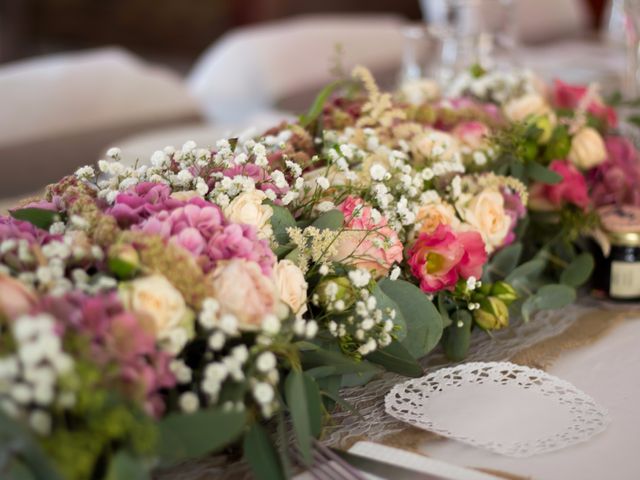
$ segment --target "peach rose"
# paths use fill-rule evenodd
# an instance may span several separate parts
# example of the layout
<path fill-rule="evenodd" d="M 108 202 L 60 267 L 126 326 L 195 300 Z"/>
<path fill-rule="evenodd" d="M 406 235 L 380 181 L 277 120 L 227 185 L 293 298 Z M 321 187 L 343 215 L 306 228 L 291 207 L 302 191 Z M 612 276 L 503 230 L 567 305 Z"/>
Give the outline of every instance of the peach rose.
<path fill-rule="evenodd" d="M 234 259 L 226 261 L 221 261 L 216 268 L 209 276 L 209 280 L 214 296 L 220 304 L 220 315 L 230 314 L 236 317 L 239 329 L 245 331 L 254 331 L 259 329 L 265 316 L 274 312 L 278 301 L 276 286 L 272 280 L 263 274 L 261 268 L 257 263 L 241 259 Z"/>
<path fill-rule="evenodd" d="M 481 234 L 488 253 L 503 245 L 506 238 L 509 233 L 511 225 L 511 219 L 505 210 L 504 199 L 503 195 L 496 189 L 492 188 L 486 188 L 478 194 L 472 197 L 468 203 L 460 208 L 463 219 L 476 230 Z"/>
<path fill-rule="evenodd" d="M 270 221 L 273 214 L 273 210 L 271 206 L 262 204 L 267 197 L 263 191 L 254 189 L 250 191 L 242 193 L 235 198 L 229 204 L 223 211 L 226 217 L 233 222 L 243 224 L 247 224 L 256 227 L 259 238 L 270 238 L 272 235 L 272 227 Z"/>
<path fill-rule="evenodd" d="M 5 274 L 0 274 L 0 314 L 12 319 L 24 314 L 28 313 L 35 304 L 37 300 L 36 295 L 23 283 Z"/>
<path fill-rule="evenodd" d="M 297 265 L 290 260 L 284 259 L 279 262 L 274 269 L 275 283 L 281 301 L 290 307 L 293 313 L 300 317 L 307 311 L 307 290 L 308 286 L 303 273 Z"/>
<path fill-rule="evenodd" d="M 504 113 L 509 120 L 517 122 L 523 121 L 530 117 L 545 115 L 549 114 L 551 112 L 551 108 L 544 97 L 536 93 L 530 93 L 515 99 L 511 100 L 503 107 Z"/>
<path fill-rule="evenodd" d="M 422 206 L 418 211 L 416 218 L 416 223 L 418 226 L 418 232 L 430 234 L 434 232 L 440 224 L 445 225 L 450 225 L 454 230 L 458 228 L 460 222 L 456 215 L 455 209 L 449 204 L 440 202 Z"/>
<path fill-rule="evenodd" d="M 451 160 L 460 149 L 459 141 L 453 136 L 444 132 L 436 130 L 428 130 L 425 134 L 415 137 L 411 145 L 412 153 L 419 158 L 442 160 L 446 161 Z"/>

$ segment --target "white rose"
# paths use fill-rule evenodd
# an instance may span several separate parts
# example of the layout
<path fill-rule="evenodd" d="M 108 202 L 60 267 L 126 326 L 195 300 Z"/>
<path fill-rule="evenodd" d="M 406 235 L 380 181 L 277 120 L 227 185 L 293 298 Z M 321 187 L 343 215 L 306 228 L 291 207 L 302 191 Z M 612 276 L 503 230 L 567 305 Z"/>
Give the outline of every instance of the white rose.
<path fill-rule="evenodd" d="M 152 320 L 157 339 L 166 345 L 171 352 L 178 353 L 193 333 L 193 312 L 188 308 L 182 295 L 163 275 L 155 274 L 150 276 L 139 278 L 124 285 L 120 292 L 121 298 L 125 308 L 145 315 Z"/>
<path fill-rule="evenodd" d="M 605 143 L 598 131 L 590 127 L 582 127 L 573 138 L 570 151 L 568 155 L 568 159 L 579 168 L 583 170 L 588 170 L 600 164 L 606 160 L 607 154 Z"/>
<path fill-rule="evenodd" d="M 544 97 L 536 93 L 531 93 L 509 101 L 503 108 L 504 113 L 509 120 L 516 122 L 523 121 L 529 117 L 545 115 L 551 113 L 551 109 Z"/>
<path fill-rule="evenodd" d="M 300 318 L 307 310 L 307 291 L 308 285 L 301 270 L 292 261 L 284 259 L 277 264 L 274 270 L 275 282 L 281 301 L 288 305 L 295 314 Z"/>
<path fill-rule="evenodd" d="M 459 141 L 453 136 L 444 132 L 436 130 L 430 130 L 423 135 L 415 137 L 411 146 L 413 154 L 419 157 L 426 158 L 433 158 L 437 160 L 442 160 L 447 161 L 451 160 L 460 149 Z"/>
<path fill-rule="evenodd" d="M 227 218 L 233 222 L 238 223 L 252 225 L 258 230 L 259 237 L 264 238 L 270 238 L 272 234 L 272 227 L 270 223 L 271 216 L 273 215 L 273 210 L 271 206 L 261 204 L 267 197 L 263 191 L 257 190 L 252 190 L 240 194 L 224 208 L 224 213 Z"/>
<path fill-rule="evenodd" d="M 504 199 L 502 195 L 498 190 L 491 188 L 487 188 L 476 195 L 464 206 L 460 210 L 465 221 L 480 233 L 484 241 L 487 252 L 490 253 L 498 247 L 502 245 L 509 232 L 511 225 L 511 217 L 505 212 L 504 205 Z"/>

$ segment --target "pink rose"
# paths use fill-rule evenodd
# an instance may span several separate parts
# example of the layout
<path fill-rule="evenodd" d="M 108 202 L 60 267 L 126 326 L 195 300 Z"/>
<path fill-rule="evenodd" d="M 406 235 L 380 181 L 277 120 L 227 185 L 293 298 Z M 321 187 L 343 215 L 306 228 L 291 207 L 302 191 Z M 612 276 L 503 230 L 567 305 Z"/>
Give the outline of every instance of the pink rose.
<path fill-rule="evenodd" d="M 341 233 L 337 242 L 337 250 L 333 260 L 368 270 L 378 277 L 386 275 L 393 264 L 402 261 L 403 247 L 396 232 L 388 226 L 386 218 L 377 213 L 360 198 L 349 196 L 338 208 L 345 216 L 345 231 Z"/>
<path fill-rule="evenodd" d="M 21 282 L 7 275 L 0 273 L 0 315 L 5 316 L 10 319 L 14 319 L 19 316 L 28 313 L 35 304 L 37 299 L 34 293 L 30 290 Z"/>
<path fill-rule="evenodd" d="M 579 85 L 572 85 L 556 79 L 554 82 L 553 97 L 555 106 L 559 108 L 576 109 L 580 103 L 581 100 L 588 91 L 588 87 Z M 614 128 L 617 126 L 617 116 L 615 110 L 611 107 L 605 104 L 601 97 L 594 95 L 593 99 L 587 107 L 588 112 L 605 122 L 609 127 Z"/>
<path fill-rule="evenodd" d="M 210 275 L 209 279 L 215 298 L 220 302 L 220 315 L 229 314 L 234 315 L 238 322 L 238 326 L 241 331 L 254 331 L 259 329 L 265 317 L 274 312 L 278 298 L 276 286 L 272 279 L 264 275 L 260 267 L 257 263 L 240 259 L 235 259 L 228 261 L 222 261 Z"/>
<path fill-rule="evenodd" d="M 530 190 L 530 205 L 535 210 L 553 210 L 558 209 L 565 204 L 572 204 L 586 211 L 589 205 L 589 199 L 586 181 L 583 175 L 570 162 L 563 160 L 554 160 L 548 168 L 564 177 L 558 184 L 547 184 L 537 183 L 532 186 Z"/>
<path fill-rule="evenodd" d="M 486 140 L 490 133 L 489 127 L 483 123 L 478 121 L 467 121 L 460 123 L 453 129 L 452 134 L 462 141 L 466 145 L 474 149 L 480 149 L 486 144 Z"/>
<path fill-rule="evenodd" d="M 487 255 L 484 243 L 480 234 L 474 231 L 469 231 L 454 233 L 449 225 L 440 225 L 432 234 L 420 233 L 415 243 L 408 252 L 409 258 L 409 265 L 414 276 L 420 280 L 420 288 L 427 293 L 431 293 L 446 289 L 452 289 L 460 278 L 468 278 L 473 276 L 479 279 L 482 275 L 482 268 L 487 259 Z"/>

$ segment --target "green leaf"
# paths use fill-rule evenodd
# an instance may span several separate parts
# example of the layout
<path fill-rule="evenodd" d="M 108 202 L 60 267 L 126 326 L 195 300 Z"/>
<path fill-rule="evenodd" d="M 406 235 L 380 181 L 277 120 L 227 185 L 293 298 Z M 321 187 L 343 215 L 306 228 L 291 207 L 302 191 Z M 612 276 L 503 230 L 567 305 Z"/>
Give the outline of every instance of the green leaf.
<path fill-rule="evenodd" d="M 264 428 L 258 423 L 254 423 L 245 437 L 243 443 L 244 459 L 250 466 L 255 477 L 260 480 L 285 480 L 285 476 L 276 450 L 273 445 L 274 442 L 270 439 Z"/>
<path fill-rule="evenodd" d="M 399 306 L 387 293 L 383 291 L 378 283 L 373 290 L 372 294 L 376 299 L 377 308 L 384 310 L 388 309 L 395 310 L 396 314 L 395 318 L 393 318 L 393 322 L 396 327 L 395 334 L 398 341 L 403 342 L 406 338 L 408 334 L 408 329 L 407 322 Z"/>
<path fill-rule="evenodd" d="M 151 478 L 148 470 L 140 460 L 133 457 L 132 455 L 125 451 L 120 451 L 111 460 L 105 480 L 147 480 Z"/>
<path fill-rule="evenodd" d="M 343 227 L 344 223 L 344 216 L 342 212 L 334 209 L 324 213 L 313 222 L 311 225 L 321 230 L 327 229 L 335 231 L 339 230 Z"/>
<path fill-rule="evenodd" d="M 559 174 L 553 171 L 534 161 L 527 164 L 526 169 L 527 174 L 531 179 L 547 184 L 556 184 L 562 181 L 563 177 Z"/>
<path fill-rule="evenodd" d="M 295 370 L 290 372 L 285 381 L 284 387 L 286 402 L 291 414 L 293 425 L 301 455 L 306 462 L 310 464 L 312 460 L 311 443 L 313 437 L 317 437 L 320 434 L 322 425 L 322 412 L 320 392 L 317 384 L 311 376 Z"/>
<path fill-rule="evenodd" d="M 288 228 L 294 228 L 297 226 L 294 218 L 289 210 L 281 206 L 272 204 L 273 214 L 271 217 L 271 224 L 276 241 L 281 245 L 286 245 L 289 241 L 289 237 L 287 231 Z"/>
<path fill-rule="evenodd" d="M 594 269 L 594 260 L 592 255 L 588 253 L 584 253 L 577 256 L 567 267 L 561 274 L 560 279 L 560 283 L 574 287 L 579 287 L 588 281 Z"/>
<path fill-rule="evenodd" d="M 521 243 L 517 242 L 500 250 L 492 257 L 488 267 L 488 271 L 494 274 L 499 278 L 504 278 L 507 276 L 516 268 L 521 257 L 523 247 Z"/>
<path fill-rule="evenodd" d="M 529 321 L 533 313 L 540 310 L 549 310 L 561 308 L 575 301 L 576 295 L 575 289 L 569 286 L 560 284 L 550 284 L 542 287 L 533 295 L 526 300 L 522 306 L 522 314 L 525 321 Z"/>
<path fill-rule="evenodd" d="M 405 320 L 407 331 L 406 337 L 402 342 L 403 346 L 416 358 L 421 358 L 434 348 L 438 343 L 442 335 L 443 327 L 442 316 L 434 305 L 420 289 L 411 283 L 401 280 L 384 279 L 378 283 L 381 290 L 394 301 Z"/>
<path fill-rule="evenodd" d="M 7 474 L 8 472 L 8 480 L 38 480 L 25 464 L 21 462 L 14 458 L 11 461 L 8 467 Z M 0 462 L 0 469 L 2 465 Z"/>
<path fill-rule="evenodd" d="M 443 346 L 446 356 L 453 361 L 460 361 L 464 359 L 467 353 L 469 347 L 471 335 L 472 317 L 470 313 L 466 310 L 456 310 L 452 316 L 452 323 L 445 331 L 443 337 Z"/>
<path fill-rule="evenodd" d="M 340 406 L 343 410 L 348 411 L 352 414 L 360 418 L 361 419 L 365 419 L 362 415 L 352 404 L 348 402 L 338 395 L 333 394 L 328 392 L 323 392 L 323 395 L 327 396 L 334 402 Z"/>
<path fill-rule="evenodd" d="M 547 263 L 544 259 L 536 258 L 520 265 L 511 272 L 505 279 L 506 282 L 514 285 L 519 282 L 523 281 L 527 277 L 537 276 L 542 273 L 545 268 Z"/>
<path fill-rule="evenodd" d="M 327 85 L 319 92 L 307 113 L 300 117 L 300 122 L 303 127 L 307 127 L 317 119 L 322 113 L 325 103 L 333 92 L 345 83 L 341 80 L 337 80 Z"/>
<path fill-rule="evenodd" d="M 159 422 L 159 439 L 157 452 L 163 464 L 170 464 L 183 459 L 197 457 L 221 449 L 236 440 L 241 434 L 244 428 L 246 419 L 244 412 L 226 411 L 219 409 L 200 410 L 191 414 L 171 414 Z"/>
<path fill-rule="evenodd" d="M 452 322 L 446 304 L 447 299 L 443 291 L 437 294 L 437 300 L 438 310 L 440 314 L 442 319 L 443 329 L 449 326 Z"/>
<path fill-rule="evenodd" d="M 13 210 L 9 212 L 12 217 L 16 219 L 26 221 L 41 229 L 48 230 L 52 224 L 60 218 L 60 214 L 58 212 L 50 210 L 37 208 L 25 208 L 17 210 Z"/>
<path fill-rule="evenodd" d="M 403 375 L 413 377 L 420 377 L 423 373 L 423 369 L 414 357 L 399 342 L 395 341 L 386 347 L 375 351 L 367 356 L 367 360 L 382 366 L 387 370 L 393 372 Z"/>

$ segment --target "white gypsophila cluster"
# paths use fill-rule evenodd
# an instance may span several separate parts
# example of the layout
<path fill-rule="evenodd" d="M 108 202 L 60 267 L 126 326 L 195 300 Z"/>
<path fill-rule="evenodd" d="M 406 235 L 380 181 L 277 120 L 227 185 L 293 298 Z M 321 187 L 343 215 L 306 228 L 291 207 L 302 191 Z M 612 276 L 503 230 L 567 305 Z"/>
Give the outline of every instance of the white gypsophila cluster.
<path fill-rule="evenodd" d="M 17 318 L 11 325 L 12 333 L 15 343 L 15 353 L 0 358 L 0 409 L 10 417 L 26 419 L 34 431 L 41 435 L 47 435 L 51 428 L 51 418 L 48 412 L 51 408 L 61 409 L 73 407 L 76 395 L 71 391 L 62 389 L 58 381 L 60 377 L 69 374 L 73 368 L 73 359 L 63 351 L 61 339 L 56 332 L 54 318 L 46 314 L 30 316 L 26 315 Z"/>
<path fill-rule="evenodd" d="M 538 92 L 537 77 L 529 70 L 516 70 L 504 71 L 496 70 L 487 72 L 479 76 L 475 76 L 469 71 L 465 71 L 457 75 L 449 85 L 445 92 L 446 97 L 453 98 L 459 98 L 465 96 L 472 96 L 483 101 L 493 102 L 502 105 L 513 98 L 517 98 L 530 93 Z"/>
<path fill-rule="evenodd" d="M 261 189 L 269 200 L 288 205 L 303 195 L 305 189 L 301 166 L 283 156 L 284 170 L 272 169 L 269 164 L 268 154 L 283 147 L 283 143 L 290 137 L 291 131 L 283 131 L 277 136 L 267 136 L 261 142 L 252 139 L 234 144 L 228 140 L 221 140 L 217 142 L 214 150 L 198 147 L 194 141 L 187 142 L 179 149 L 169 146 L 153 153 L 148 164 L 132 167 L 126 166 L 120 162 L 119 154 L 108 160 L 99 160 L 97 172 L 91 167 L 83 167 L 76 172 L 76 177 L 97 185 L 98 197 L 112 204 L 120 192 L 127 190 L 142 182 L 152 182 L 165 184 L 171 187 L 173 192 L 186 192 L 210 200 L 223 208 L 241 193 Z M 269 188 L 261 188 L 266 184 Z"/>
<path fill-rule="evenodd" d="M 424 204 L 423 197 L 425 193 L 433 191 L 432 183 L 435 178 L 456 173 L 465 173 L 462 151 L 457 151 L 450 155 L 444 155 L 452 146 L 439 144 L 444 140 L 434 133 L 433 146 L 430 158 L 426 165 L 418 167 L 411 160 L 410 153 L 411 149 L 407 142 L 400 142 L 399 147 L 395 149 L 382 145 L 374 129 L 366 128 L 362 130 L 365 138 L 366 149 L 354 147 L 350 141 L 357 132 L 352 128 L 348 128 L 341 132 L 331 131 L 325 138 L 337 143 L 325 151 L 328 159 L 340 169 L 347 179 L 355 175 L 359 179 L 360 185 L 367 189 L 366 196 L 378 212 L 387 219 L 389 226 L 400 235 L 401 240 L 405 239 L 407 233 L 415 224 L 419 209 Z M 351 159 L 362 162 L 352 166 L 346 157 L 337 155 L 343 146 L 348 146 L 352 153 Z"/>
<path fill-rule="evenodd" d="M 282 323 L 276 314 L 267 314 L 263 320 L 261 330 L 256 339 L 256 348 L 260 351 L 254 355 L 246 345 L 241 344 L 228 349 L 227 343 L 229 339 L 237 338 L 240 334 L 238 322 L 234 315 L 220 313 L 220 305 L 216 299 L 208 298 L 203 301 L 202 309 L 198 317 L 198 326 L 207 334 L 208 357 L 212 360 L 204 367 L 204 374 L 196 388 L 206 400 L 206 405 L 218 405 L 221 391 L 225 382 L 246 383 L 263 416 L 268 419 L 278 407 L 275 395 L 275 389 L 279 380 L 279 374 L 277 368 L 277 360 L 274 354 L 264 349 L 270 344 L 273 338 L 281 332 Z M 180 359 L 172 361 L 170 367 L 179 384 L 187 385 L 193 382 L 193 371 Z M 188 391 L 181 394 L 178 401 L 181 409 L 186 412 L 196 411 L 200 406 L 200 397 L 196 392 Z M 228 408 L 243 409 L 245 404 L 241 401 L 234 403 L 225 403 L 223 407 Z M 223 354 L 223 350 L 228 352 Z"/>
<path fill-rule="evenodd" d="M 393 340 L 392 335 L 396 313 L 394 309 L 378 307 L 377 300 L 368 289 L 371 281 L 371 273 L 364 269 L 355 269 L 350 271 L 346 277 L 341 277 L 342 281 L 335 279 L 330 279 L 322 283 L 320 289 L 312 295 L 312 303 L 327 311 L 326 328 L 333 337 L 340 339 L 347 343 L 355 342 L 357 354 L 364 356 L 390 344 Z M 350 285 L 345 285 L 345 279 Z M 340 318 L 334 315 L 340 313 Z"/>
<path fill-rule="evenodd" d="M 2 270 L 10 271 L 9 265 L 13 264 L 17 258 L 20 263 L 20 273 L 16 276 L 19 280 L 37 290 L 55 296 L 61 296 L 76 288 L 89 293 L 97 293 L 116 288 L 116 280 L 107 276 L 101 276 L 92 280 L 86 273 L 85 268 L 72 268 L 104 259 L 104 251 L 98 246 L 89 244 L 81 231 L 84 226 L 80 221 L 80 217 L 71 217 L 68 227 L 58 221 L 51 226 L 50 233 L 62 234 L 61 238 L 50 239 L 43 246 L 32 246 L 26 239 L 8 239 L 0 243 L 0 264 L 6 267 Z M 66 275 L 71 269 L 71 279 Z"/>

